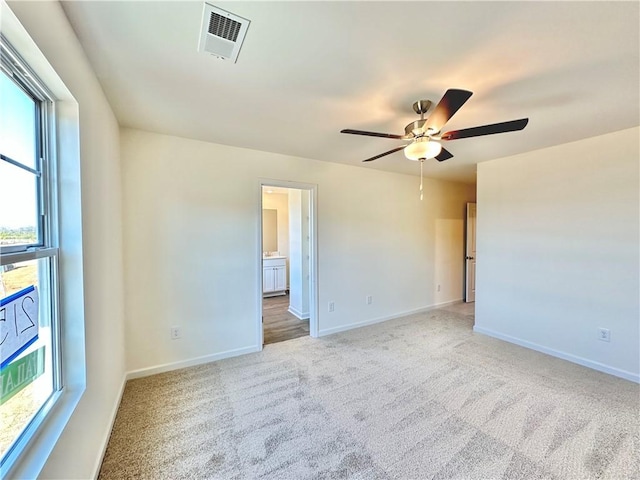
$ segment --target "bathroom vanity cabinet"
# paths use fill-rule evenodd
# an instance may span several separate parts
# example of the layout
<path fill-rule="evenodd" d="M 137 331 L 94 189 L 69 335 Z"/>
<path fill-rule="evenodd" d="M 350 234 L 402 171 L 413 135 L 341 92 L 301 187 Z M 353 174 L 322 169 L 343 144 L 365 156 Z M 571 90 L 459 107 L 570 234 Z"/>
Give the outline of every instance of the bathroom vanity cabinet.
<path fill-rule="evenodd" d="M 263 296 L 286 295 L 286 257 L 265 257 L 263 260 Z"/>

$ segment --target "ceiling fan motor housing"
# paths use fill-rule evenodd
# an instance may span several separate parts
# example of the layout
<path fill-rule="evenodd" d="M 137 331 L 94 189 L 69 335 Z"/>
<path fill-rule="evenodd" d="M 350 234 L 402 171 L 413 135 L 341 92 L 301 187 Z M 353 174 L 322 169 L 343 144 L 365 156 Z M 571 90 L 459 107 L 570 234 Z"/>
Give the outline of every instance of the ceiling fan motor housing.
<path fill-rule="evenodd" d="M 417 120 L 405 126 L 405 134 L 409 137 L 415 137 L 419 136 L 424 133 L 423 129 L 426 119 Z"/>

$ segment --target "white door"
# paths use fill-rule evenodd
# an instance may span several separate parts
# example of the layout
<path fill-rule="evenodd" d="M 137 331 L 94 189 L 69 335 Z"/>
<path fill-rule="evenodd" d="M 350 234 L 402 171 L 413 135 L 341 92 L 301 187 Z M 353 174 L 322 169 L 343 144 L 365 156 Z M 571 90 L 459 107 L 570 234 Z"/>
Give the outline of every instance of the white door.
<path fill-rule="evenodd" d="M 466 284 L 465 293 L 465 302 L 475 302 L 475 287 L 476 265 L 476 203 L 467 203 L 466 222 L 466 248 L 465 271 Z"/>

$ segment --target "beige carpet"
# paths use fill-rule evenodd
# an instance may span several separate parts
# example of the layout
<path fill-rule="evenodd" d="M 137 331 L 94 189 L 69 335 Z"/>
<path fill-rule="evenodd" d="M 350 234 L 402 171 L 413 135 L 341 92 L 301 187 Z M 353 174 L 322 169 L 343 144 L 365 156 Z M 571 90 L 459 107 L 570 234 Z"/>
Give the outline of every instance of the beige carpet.
<path fill-rule="evenodd" d="M 100 474 L 100 479 L 342 479 L 540 479 L 640 479 L 640 456 L 639 385 L 471 332 L 474 318 L 461 306 L 415 315 L 319 339 L 307 337 L 267 346 L 262 352 L 128 382 Z"/>

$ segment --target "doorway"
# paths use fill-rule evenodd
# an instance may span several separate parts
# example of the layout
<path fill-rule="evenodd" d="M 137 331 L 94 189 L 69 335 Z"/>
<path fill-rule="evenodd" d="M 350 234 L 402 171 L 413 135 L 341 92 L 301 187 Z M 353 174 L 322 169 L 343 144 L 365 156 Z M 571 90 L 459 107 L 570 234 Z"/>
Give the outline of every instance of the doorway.
<path fill-rule="evenodd" d="M 315 185 L 267 180 L 263 180 L 260 184 L 261 211 L 259 264 L 261 281 L 259 290 L 260 306 L 259 333 L 258 338 L 261 346 L 304 336 L 317 336 L 315 248 L 316 250 L 315 219 Z"/>

